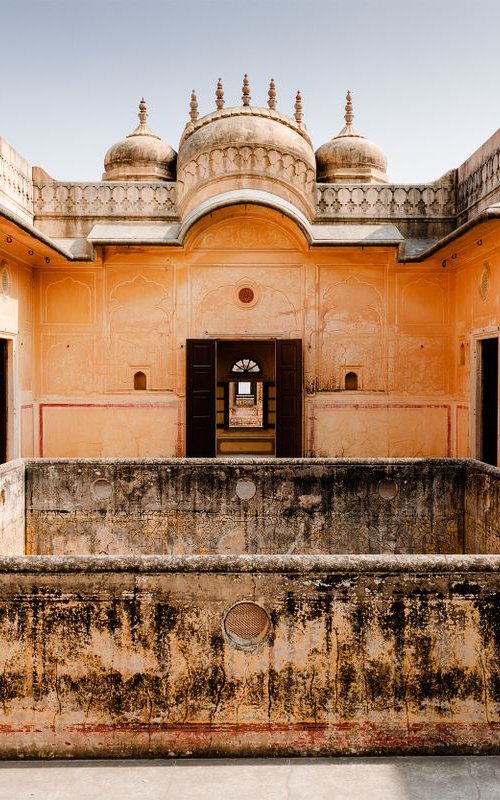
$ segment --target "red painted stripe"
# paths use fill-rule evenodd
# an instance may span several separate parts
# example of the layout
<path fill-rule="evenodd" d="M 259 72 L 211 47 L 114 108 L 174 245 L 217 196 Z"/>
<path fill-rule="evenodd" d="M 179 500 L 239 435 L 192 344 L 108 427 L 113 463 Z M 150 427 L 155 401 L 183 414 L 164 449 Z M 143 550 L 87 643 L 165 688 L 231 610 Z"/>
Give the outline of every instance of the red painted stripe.
<path fill-rule="evenodd" d="M 140 732 L 166 732 L 193 733 L 202 732 L 208 734 L 218 732 L 259 733 L 273 732 L 278 733 L 301 732 L 370 731 L 382 733 L 376 724 L 368 722 L 359 723 L 346 721 L 335 723 L 331 722 L 261 723 L 219 723 L 201 722 L 181 723 L 131 722 L 90 724 L 86 723 L 63 725 L 61 729 L 68 733 L 93 733 Z M 481 727 L 492 731 L 500 730 L 500 722 L 491 721 L 487 723 L 480 723 L 455 721 L 439 722 L 415 722 L 410 724 L 408 730 L 415 734 L 431 730 L 445 732 L 452 728 L 456 730 L 474 730 Z M 47 730 L 55 731 L 53 724 L 42 727 L 36 724 L 16 725 L 2 724 L 0 728 L 0 734 L 23 733 L 43 733 Z M 396 722 L 393 727 L 398 727 Z"/>
<path fill-rule="evenodd" d="M 33 409 L 34 409 L 33 403 L 28 404 L 21 404 L 20 409 L 21 411 L 31 409 L 32 415 L 32 437 L 33 457 L 35 454 L 35 440 L 34 419 Z M 22 415 L 21 418 L 21 438 L 22 436 L 22 429 L 23 425 L 22 420 Z"/>

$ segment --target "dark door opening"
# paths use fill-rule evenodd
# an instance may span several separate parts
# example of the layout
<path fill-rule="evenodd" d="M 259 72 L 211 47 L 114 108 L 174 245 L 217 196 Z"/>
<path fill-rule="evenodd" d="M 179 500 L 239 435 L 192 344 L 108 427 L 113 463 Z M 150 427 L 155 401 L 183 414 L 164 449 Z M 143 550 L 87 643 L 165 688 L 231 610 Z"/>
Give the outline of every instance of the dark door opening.
<path fill-rule="evenodd" d="M 480 384 L 479 421 L 480 435 L 479 440 L 480 450 L 479 454 L 480 460 L 497 467 L 498 459 L 498 337 L 480 340 Z"/>
<path fill-rule="evenodd" d="M 5 463 L 7 459 L 8 413 L 8 341 L 5 339 L 0 339 L 0 463 Z"/>
<path fill-rule="evenodd" d="M 275 384 L 275 340 L 218 340 L 216 349 L 217 357 L 217 455 L 226 456 L 274 456 L 276 452 L 275 443 L 276 433 Z"/>
<path fill-rule="evenodd" d="M 187 457 L 212 457 L 216 455 L 253 455 L 287 457 L 300 457 L 302 453 L 302 340 L 245 340 L 187 340 L 186 453 Z"/>

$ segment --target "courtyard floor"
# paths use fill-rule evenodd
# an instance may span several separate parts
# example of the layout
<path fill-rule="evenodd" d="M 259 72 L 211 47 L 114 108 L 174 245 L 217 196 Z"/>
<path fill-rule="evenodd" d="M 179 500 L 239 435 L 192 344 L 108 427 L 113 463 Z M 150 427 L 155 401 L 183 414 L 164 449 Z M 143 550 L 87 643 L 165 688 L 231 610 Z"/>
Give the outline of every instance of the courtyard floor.
<path fill-rule="evenodd" d="M 121 761 L 106 761 L 0 762 L 0 798 L 11 800 L 128 800 L 133 797 L 142 800 L 162 800 L 166 798 L 178 800 L 485 800 L 500 800 L 500 756 L 458 757 L 434 757 L 305 759 L 240 759 Z"/>

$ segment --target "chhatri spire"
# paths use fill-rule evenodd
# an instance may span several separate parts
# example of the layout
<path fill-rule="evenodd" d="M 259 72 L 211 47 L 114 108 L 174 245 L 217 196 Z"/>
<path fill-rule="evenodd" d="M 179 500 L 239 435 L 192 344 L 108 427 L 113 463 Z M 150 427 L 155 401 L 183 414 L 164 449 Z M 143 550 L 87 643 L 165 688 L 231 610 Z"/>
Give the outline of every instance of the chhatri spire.
<path fill-rule="evenodd" d="M 147 123 L 148 117 L 147 108 L 147 104 L 143 96 L 139 104 L 139 124 L 132 133 L 128 134 L 127 138 L 134 136 L 152 136 L 156 138 L 161 138 L 152 132 Z"/>
<path fill-rule="evenodd" d="M 139 112 L 138 116 L 141 125 L 146 125 L 148 117 L 147 108 L 147 104 L 143 96 L 139 104 Z"/>
<path fill-rule="evenodd" d="M 224 105 L 224 92 L 222 80 L 219 76 L 217 84 L 216 93 L 216 106 L 218 110 L 222 109 Z"/>
<path fill-rule="evenodd" d="M 353 126 L 354 116 L 351 91 L 348 89 L 346 96 L 345 114 L 344 118 L 346 124 L 335 138 L 346 136 L 354 136 L 364 138 Z"/>
<path fill-rule="evenodd" d="M 268 93 L 268 107 L 272 110 L 276 110 L 277 106 L 277 100 L 276 85 L 273 77 L 270 81 Z"/>
<path fill-rule="evenodd" d="M 192 122 L 196 121 L 198 117 L 198 104 L 196 92 L 193 88 L 191 95 L 190 104 L 190 118 Z"/>
<path fill-rule="evenodd" d="M 243 106 L 249 106 L 251 98 L 250 93 L 250 88 L 248 76 L 249 75 L 245 74 L 243 79 L 242 96 L 242 102 Z"/>
<path fill-rule="evenodd" d="M 296 94 L 295 103 L 295 118 L 296 122 L 300 125 L 303 119 L 303 115 L 302 98 L 300 90 L 298 90 Z"/>
<path fill-rule="evenodd" d="M 350 90 L 348 90 L 346 95 L 345 118 L 346 125 L 350 127 L 352 125 L 354 118 L 352 99 L 352 96 Z"/>

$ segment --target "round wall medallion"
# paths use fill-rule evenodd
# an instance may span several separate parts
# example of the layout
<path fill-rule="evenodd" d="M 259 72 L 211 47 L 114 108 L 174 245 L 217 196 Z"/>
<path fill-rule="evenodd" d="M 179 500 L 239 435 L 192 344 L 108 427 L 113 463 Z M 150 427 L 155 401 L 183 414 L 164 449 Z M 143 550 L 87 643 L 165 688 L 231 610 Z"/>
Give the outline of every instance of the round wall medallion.
<path fill-rule="evenodd" d="M 91 491 L 94 499 L 99 500 L 106 500 L 110 498 L 112 494 L 112 484 L 106 479 L 101 478 L 94 481 L 91 487 Z"/>
<path fill-rule="evenodd" d="M 241 302 L 246 304 L 251 303 L 254 299 L 255 295 L 253 290 L 249 287 L 242 287 L 238 293 L 238 298 Z"/>
<path fill-rule="evenodd" d="M 254 497 L 256 493 L 256 485 L 252 480 L 246 479 L 237 480 L 236 489 L 235 489 L 237 497 L 243 500 L 248 500 Z"/>
<path fill-rule="evenodd" d="M 234 303 L 241 309 L 250 310 L 254 308 L 261 300 L 262 296 L 262 287 L 255 283 L 248 277 L 244 277 L 234 285 L 233 292 Z"/>
<path fill-rule="evenodd" d="M 248 601 L 243 601 L 236 604 L 230 608 L 225 617 L 223 625 L 224 631 L 227 637 L 232 644 L 238 648 L 243 649 L 252 649 L 256 647 L 264 641 L 268 635 L 271 623 L 268 615 L 264 608 L 256 603 Z"/>
<path fill-rule="evenodd" d="M 397 496 L 399 489 L 398 484 L 392 479 L 387 478 L 380 481 L 378 487 L 378 491 L 381 498 L 388 500 L 392 500 Z"/>

